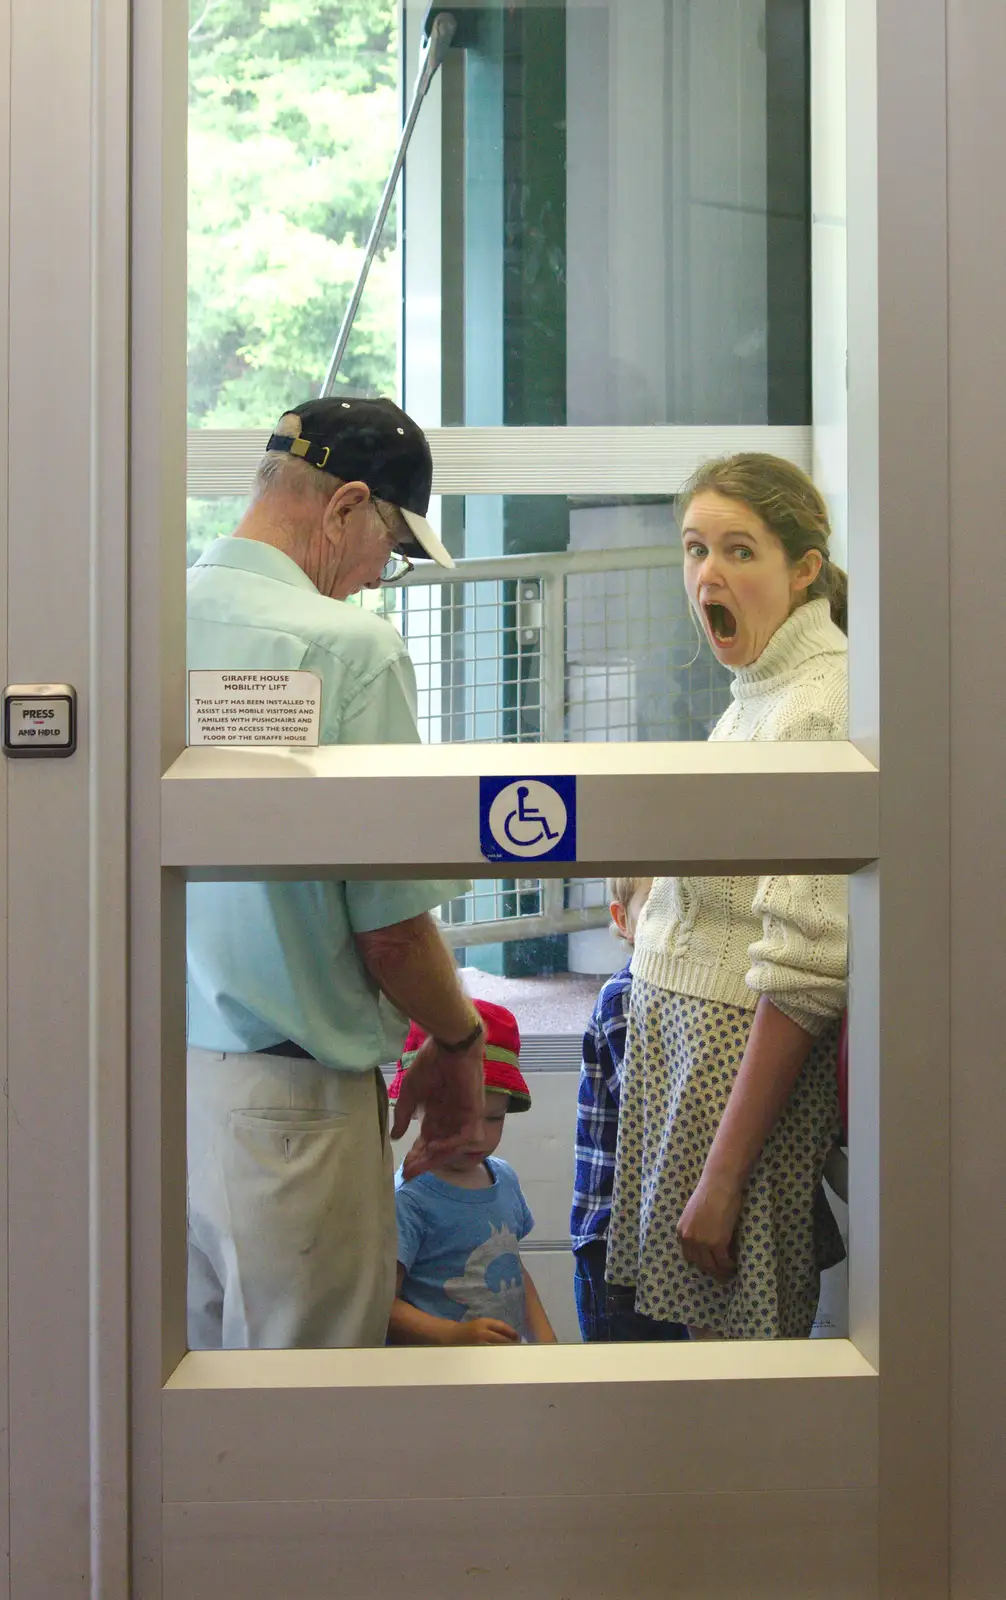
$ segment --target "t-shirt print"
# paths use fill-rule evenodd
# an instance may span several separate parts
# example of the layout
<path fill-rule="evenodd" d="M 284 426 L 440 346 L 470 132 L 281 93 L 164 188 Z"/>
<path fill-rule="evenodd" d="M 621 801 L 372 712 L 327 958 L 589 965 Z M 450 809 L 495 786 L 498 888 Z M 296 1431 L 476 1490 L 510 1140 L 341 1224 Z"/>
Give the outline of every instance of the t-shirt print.
<path fill-rule="evenodd" d="M 512 1166 L 495 1156 L 486 1159 L 486 1167 L 493 1180 L 490 1188 L 471 1190 L 453 1185 L 428 1172 L 406 1183 L 400 1170 L 395 1179 L 399 1261 L 405 1270 L 400 1293 L 405 1301 L 434 1316 L 460 1321 L 487 1317 L 506 1322 L 520 1334 L 525 1331 L 523 1274 L 519 1253 L 520 1243 L 534 1227 L 533 1219 Z"/>
<path fill-rule="evenodd" d="M 508 1225 L 504 1224 L 497 1229 L 493 1228 L 489 1238 L 472 1250 L 466 1261 L 463 1275 L 445 1280 L 443 1287 L 447 1297 L 465 1307 L 462 1322 L 484 1317 L 498 1319 L 520 1331 L 524 1314 L 524 1291 L 518 1239 Z"/>

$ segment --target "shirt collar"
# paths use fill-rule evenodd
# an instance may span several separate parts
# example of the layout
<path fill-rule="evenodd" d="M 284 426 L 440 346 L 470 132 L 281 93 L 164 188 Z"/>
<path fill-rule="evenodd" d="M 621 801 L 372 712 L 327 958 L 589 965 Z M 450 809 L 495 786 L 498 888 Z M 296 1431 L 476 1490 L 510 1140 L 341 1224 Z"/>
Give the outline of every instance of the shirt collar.
<path fill-rule="evenodd" d="M 215 566 L 241 570 L 281 582 L 295 588 L 315 593 L 319 592 L 314 584 L 293 559 L 275 547 L 257 540 L 228 536 L 219 539 L 205 550 L 196 562 L 196 566 Z"/>

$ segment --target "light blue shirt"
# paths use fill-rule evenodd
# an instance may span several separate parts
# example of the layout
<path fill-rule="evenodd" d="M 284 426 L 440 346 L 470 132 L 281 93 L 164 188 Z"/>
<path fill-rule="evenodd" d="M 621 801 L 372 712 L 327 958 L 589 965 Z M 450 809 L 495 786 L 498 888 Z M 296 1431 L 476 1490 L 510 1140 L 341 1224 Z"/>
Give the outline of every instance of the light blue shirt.
<path fill-rule="evenodd" d="M 395 1192 L 399 1261 L 406 1270 L 400 1296 L 408 1303 L 436 1317 L 460 1321 L 489 1317 L 505 1321 L 521 1335 L 526 1335 L 525 1296 L 519 1245 L 535 1225 L 514 1169 L 499 1157 L 488 1157 L 485 1164 L 493 1181 L 489 1188 L 473 1190 L 454 1185 L 428 1172 L 406 1183 L 400 1168 L 396 1175 Z"/>
<path fill-rule="evenodd" d="M 193 883 L 187 893 L 188 1035 L 191 1046 L 227 1053 L 252 1052 L 290 1039 L 331 1068 L 362 1071 L 397 1059 L 409 1022 L 377 989 L 359 958 L 353 936 L 407 920 L 465 892 L 469 884 L 457 881 L 354 881 Z M 361 607 L 325 598 L 291 559 L 270 545 L 229 537 L 216 542 L 188 572 L 188 665 L 190 669 L 304 669 L 321 679 L 321 744 L 418 743 L 415 677 L 403 640 L 390 624 Z"/>

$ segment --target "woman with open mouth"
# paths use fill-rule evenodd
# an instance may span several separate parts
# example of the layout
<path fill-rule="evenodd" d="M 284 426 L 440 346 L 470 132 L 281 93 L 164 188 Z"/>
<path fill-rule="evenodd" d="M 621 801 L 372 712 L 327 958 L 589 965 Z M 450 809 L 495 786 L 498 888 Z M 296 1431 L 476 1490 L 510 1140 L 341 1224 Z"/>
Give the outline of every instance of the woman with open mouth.
<path fill-rule="evenodd" d="M 839 1133 L 836 1059 L 847 981 L 847 882 L 839 877 L 773 875 L 760 878 L 657 878 L 637 927 L 607 1262 L 610 1283 L 635 1288 L 635 1310 L 650 1318 L 687 1324 L 694 1337 L 780 1338 L 809 1336 L 817 1310 L 821 1270 L 844 1258 L 841 1236 L 820 1185 L 825 1161 Z M 678 498 L 689 604 L 714 654 L 733 673 L 732 703 L 710 736 L 716 740 L 831 740 L 847 738 L 846 578 L 830 558 L 828 508 L 810 479 L 792 464 L 769 455 L 743 454 L 705 464 Z"/>

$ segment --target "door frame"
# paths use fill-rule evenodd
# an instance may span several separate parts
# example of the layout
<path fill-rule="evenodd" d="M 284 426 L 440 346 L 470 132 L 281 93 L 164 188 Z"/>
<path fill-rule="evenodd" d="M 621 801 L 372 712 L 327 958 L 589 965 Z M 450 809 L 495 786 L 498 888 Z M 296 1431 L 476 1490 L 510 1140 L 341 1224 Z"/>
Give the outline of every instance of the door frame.
<path fill-rule="evenodd" d="M 879 1536 L 879 1591 L 893 1600 L 948 1594 L 948 999 L 949 839 L 946 83 L 946 0 L 848 0 L 849 60 L 856 63 L 855 116 L 849 118 L 850 332 L 849 391 L 852 745 L 880 772 L 879 863 L 853 878 L 851 1340 L 797 1346 L 668 1350 L 627 1366 L 610 1352 L 522 1350 L 519 1378 L 475 1352 L 462 1368 L 438 1363 L 438 1352 L 280 1352 L 186 1356 L 184 1321 L 183 867 L 162 859 L 161 794 L 184 744 L 184 140 L 185 29 L 175 5 L 99 0 L 59 38 L 28 0 L 10 0 L 10 340 L 8 356 L 8 681 L 57 676 L 82 686 L 80 753 L 73 763 L 24 763 L 7 771 L 10 1502 L 10 1592 L 139 1596 L 178 1595 L 181 1506 L 221 1507 L 237 1486 L 252 1506 L 278 1489 L 278 1470 L 301 1454 L 300 1503 L 351 1504 L 355 1484 L 331 1478 L 331 1439 L 356 1407 L 372 1434 L 406 1413 L 439 1429 L 435 1476 L 443 1505 L 493 1486 L 451 1447 L 477 1399 L 506 1426 L 518 1406 L 543 1453 L 540 1498 L 583 1490 L 582 1471 L 549 1435 L 551 1407 L 571 1431 L 582 1401 L 602 1391 L 613 1456 L 641 1503 L 640 1461 L 657 1474 L 669 1507 L 696 1491 L 777 1494 L 780 1520 L 802 1484 L 850 1505 Z M 55 381 L 82 424 L 59 464 L 64 492 L 58 513 L 41 494 L 31 439 L 46 436 Z M 692 1477 L 667 1462 L 651 1432 L 655 1415 L 670 1432 L 704 1441 Z M 382 1445 L 367 1457 L 392 1510 L 416 1491 Z M 41 1017 L 29 1001 L 41 960 L 65 976 L 62 1005 Z M 63 904 L 41 896 L 22 841 L 44 839 Z M 462 815 L 471 797 L 445 751 L 442 774 Z M 58 129 L 38 109 L 42 86 L 62 108 Z M 670 753 L 664 771 L 669 797 L 682 785 Z M 46 1262 L 44 1299 L 36 1313 L 38 1262 Z M 520 1470 L 527 1454 L 517 1437 L 508 1460 Z"/>
<path fill-rule="evenodd" d="M 944 1594 L 947 1556 L 947 928 L 932 887 L 947 882 L 947 368 L 945 16 L 942 0 L 849 0 L 848 59 L 856 64 L 855 115 L 849 118 L 849 390 L 852 742 L 859 752 L 880 765 L 880 863 L 853 878 L 852 1159 L 851 1340 L 841 1348 L 817 1344 L 766 1389 L 769 1355 L 756 1347 L 701 1357 L 715 1371 L 749 1376 L 746 1437 L 758 1437 L 759 1407 L 766 1404 L 790 1442 L 790 1460 L 806 1484 L 826 1487 L 821 1461 L 830 1447 L 845 1489 L 879 1488 L 880 1571 L 883 1593 Z M 345 1412 L 346 1390 L 362 1387 L 378 1435 L 404 1405 L 461 1418 L 498 1371 L 477 1354 L 462 1384 L 433 1360 L 403 1352 L 202 1354 L 180 1359 L 181 1188 L 177 1107 L 163 1094 L 156 1109 L 172 1128 L 162 1158 L 164 1218 L 160 1272 L 145 1245 L 142 1266 L 146 1316 L 165 1284 L 174 1305 L 162 1340 L 161 1375 L 170 1381 L 147 1425 L 162 1449 L 167 1499 L 193 1493 L 207 1505 L 275 1495 L 303 1452 L 314 1466 L 296 1481 L 303 1501 L 350 1493 L 335 1480 L 323 1446 Z M 525 1383 L 552 1395 L 604 1381 L 612 1414 L 631 1403 L 630 1377 L 650 1379 L 670 1430 L 686 1429 L 699 1394 L 710 1437 L 724 1439 L 694 1482 L 726 1484 L 736 1451 L 720 1405 L 737 1405 L 735 1378 L 709 1387 L 692 1349 L 622 1365 L 609 1351 L 602 1376 L 589 1350 L 520 1352 Z M 199 792 L 198 757 L 191 751 L 170 766 L 163 803 L 171 842 L 166 859 L 149 843 L 133 886 L 148 920 L 159 903 L 174 957 L 164 964 L 162 997 L 154 993 L 153 966 L 135 956 L 134 1025 L 149 1039 L 159 1026 L 177 1090 L 182 1058 L 177 1000 L 180 872 L 208 866 L 196 835 L 187 854 L 171 827 L 178 809 L 206 808 L 206 833 L 214 832 L 215 802 Z M 139 596 L 134 604 L 133 682 L 146 719 L 181 673 L 180 649 Z M 445 829 L 426 859 L 445 862 L 461 818 L 471 818 L 470 755 L 442 749 L 432 754 Z M 214 753 L 214 771 L 244 768 L 241 817 L 266 816 L 273 799 L 239 753 Z M 822 1409 L 807 1404 L 806 1360 L 851 1424 L 841 1449 Z M 749 1443 L 745 1460 L 750 1482 L 782 1490 L 787 1475 Z M 439 1481 L 447 1496 L 488 1482 L 465 1453 Z M 162 458 L 159 502 L 180 519 L 181 447 L 172 434 L 174 485 Z M 343 778 L 304 774 L 309 810 L 328 811 Z M 907 611 L 933 642 L 923 663 L 907 649 L 899 618 Z M 364 1470 L 382 1471 L 389 1504 L 409 1486 L 379 1452 Z M 359 777 L 394 777 L 395 761 L 385 752 L 360 760 Z M 911 1175 L 920 1145 L 936 1178 L 921 1202 Z M 607 860 L 628 870 L 641 860 L 612 830 Z M 169 711 L 168 753 L 181 754 L 180 694 Z M 577 1472 L 548 1456 L 548 1481 L 583 1487 Z M 152 1121 L 137 1150 L 136 1170 L 148 1170 L 155 1156 Z M 628 1468 L 641 1443 L 630 1428 L 616 1457 Z M 779 859 L 786 845 L 760 840 L 745 853 Z M 547 762 L 590 763 L 568 748 L 541 756 Z M 669 795 L 676 795 L 673 748 L 663 760 Z M 920 454 L 930 465 L 924 487 L 911 488 Z M 161 235 L 157 272 L 174 237 L 169 219 Z M 930 1246 L 921 1264 L 911 1248 L 921 1229 Z M 164 549 L 168 531 L 149 519 L 153 543 Z M 270 1451 L 257 1453 L 251 1439 L 265 1425 Z M 251 850 L 241 863 L 283 870 Z M 177 608 L 180 570 L 165 580 Z M 158 938 L 152 928 L 143 948 L 152 957 Z M 890 1044 L 879 1073 L 880 1033 Z M 141 779 L 152 795 L 153 767 Z M 283 1433 L 292 1406 L 299 1421 Z M 142 553 L 133 571 L 150 570 Z"/>

